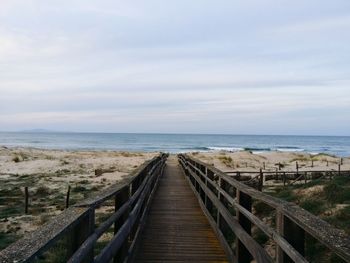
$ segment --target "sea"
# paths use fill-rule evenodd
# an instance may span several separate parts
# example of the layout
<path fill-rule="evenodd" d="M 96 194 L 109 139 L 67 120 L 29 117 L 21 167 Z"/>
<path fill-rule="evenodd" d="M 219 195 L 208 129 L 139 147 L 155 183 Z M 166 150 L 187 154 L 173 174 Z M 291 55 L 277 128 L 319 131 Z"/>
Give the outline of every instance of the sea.
<path fill-rule="evenodd" d="M 81 150 L 109 150 L 132 151 L 141 151 L 150 152 L 159 151 L 173 153 L 196 152 L 203 152 L 219 150 L 233 151 L 231 152 L 246 150 L 256 153 L 275 151 L 284 152 L 302 152 L 314 154 L 323 153 L 345 157 L 350 156 L 350 136 L 292 136 L 270 135 L 210 135 L 188 134 L 153 134 L 119 133 L 87 133 L 65 132 L 0 132 L 0 146 L 15 147 L 30 147 L 46 149 Z"/>

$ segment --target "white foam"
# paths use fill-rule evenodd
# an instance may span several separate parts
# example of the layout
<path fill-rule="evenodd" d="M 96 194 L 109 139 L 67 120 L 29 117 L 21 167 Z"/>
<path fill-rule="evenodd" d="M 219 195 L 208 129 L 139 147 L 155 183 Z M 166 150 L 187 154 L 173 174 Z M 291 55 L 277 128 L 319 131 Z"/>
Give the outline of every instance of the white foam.
<path fill-rule="evenodd" d="M 208 149 L 215 151 L 223 151 L 234 152 L 243 151 L 244 149 L 245 148 L 233 147 L 208 147 Z"/>
<path fill-rule="evenodd" d="M 294 148 L 278 148 L 275 150 L 282 152 L 302 152 L 306 151 L 304 149 Z"/>

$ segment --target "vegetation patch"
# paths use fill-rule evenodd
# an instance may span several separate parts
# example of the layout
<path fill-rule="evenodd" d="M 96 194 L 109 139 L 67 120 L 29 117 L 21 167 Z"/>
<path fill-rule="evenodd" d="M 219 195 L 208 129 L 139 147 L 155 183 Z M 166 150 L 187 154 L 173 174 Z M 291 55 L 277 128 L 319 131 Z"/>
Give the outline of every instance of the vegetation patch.
<path fill-rule="evenodd" d="M 10 244 L 17 240 L 17 238 L 18 238 L 16 234 L 10 233 L 0 232 L 0 251 L 5 248 Z"/>
<path fill-rule="evenodd" d="M 275 187 L 266 190 L 274 196 L 282 199 L 286 201 L 290 201 L 295 203 L 306 210 L 326 221 L 336 228 L 344 230 L 348 234 L 350 235 L 350 178 L 343 176 L 336 176 L 331 181 L 318 179 L 312 181 L 303 185 L 302 184 L 283 187 Z M 308 235 L 306 235 L 306 253 L 307 259 L 311 262 L 343 262 L 339 257 L 332 253 L 317 241 Z M 261 212 L 264 212 L 264 208 L 259 209 L 259 204 L 257 209 Z M 275 216 L 272 213 L 271 217 Z"/>
<path fill-rule="evenodd" d="M 229 156 L 219 156 L 218 159 L 224 164 L 229 167 L 234 167 L 233 159 Z"/>

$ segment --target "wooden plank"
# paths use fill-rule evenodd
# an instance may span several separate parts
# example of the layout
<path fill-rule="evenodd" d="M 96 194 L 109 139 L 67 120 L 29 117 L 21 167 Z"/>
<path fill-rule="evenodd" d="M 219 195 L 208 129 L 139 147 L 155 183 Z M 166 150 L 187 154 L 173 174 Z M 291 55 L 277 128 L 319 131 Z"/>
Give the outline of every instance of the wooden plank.
<path fill-rule="evenodd" d="M 207 219 L 203 213 L 197 201 L 183 175 L 180 168 L 177 164 L 176 158 L 173 155 L 169 160 L 163 177 L 160 178 L 159 185 L 152 203 L 146 222 L 146 227 L 141 235 L 140 242 L 135 254 L 135 262 L 169 262 L 173 261 L 180 262 L 227 262 L 226 255 L 219 242 Z"/>
<path fill-rule="evenodd" d="M 116 212 L 128 201 L 130 196 L 129 188 L 127 185 L 115 198 L 115 212 Z M 128 246 L 127 242 L 124 242 L 121 247 L 117 254 L 114 258 L 114 263 L 120 262 L 127 256 Z M 116 235 L 119 230 L 126 221 L 129 215 L 129 208 L 126 208 L 127 211 L 123 213 L 123 214 L 116 222 L 115 220 L 114 229 L 114 234 Z"/>
<path fill-rule="evenodd" d="M 236 249 L 237 253 L 238 262 L 243 263 L 248 263 L 250 262 L 252 257 L 251 256 L 249 252 L 244 243 L 237 238 L 237 242 L 238 242 Z M 250 196 L 240 191 L 237 191 L 237 199 L 238 204 L 245 208 L 247 211 L 251 212 L 252 206 L 252 200 Z M 250 219 L 238 210 L 238 221 L 239 223 L 249 236 L 250 234 L 251 236 L 251 227 L 252 225 Z"/>
<path fill-rule="evenodd" d="M 74 254 L 90 235 L 94 232 L 95 218 L 95 212 L 93 208 L 90 208 L 86 214 L 74 228 L 70 231 L 69 236 L 69 241 L 67 245 L 68 247 L 68 255 L 69 257 Z M 94 257 L 93 250 L 90 250 L 85 256 L 82 260 L 81 262 L 89 263 L 92 262 Z"/>

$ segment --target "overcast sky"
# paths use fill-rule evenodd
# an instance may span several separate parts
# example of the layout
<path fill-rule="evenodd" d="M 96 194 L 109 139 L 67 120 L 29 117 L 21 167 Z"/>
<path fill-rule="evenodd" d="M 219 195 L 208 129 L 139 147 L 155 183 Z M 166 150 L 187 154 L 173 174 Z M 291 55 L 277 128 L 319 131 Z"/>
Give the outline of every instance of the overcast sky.
<path fill-rule="evenodd" d="M 350 135 L 350 0 L 226 0 L 198 1 L 178 0 L 169 1 L 159 0 L 128 1 L 50 0 L 0 0 L 0 130 L 18 130 L 39 128 L 68 131 L 201 133 L 254 134 L 297 134 Z"/>

